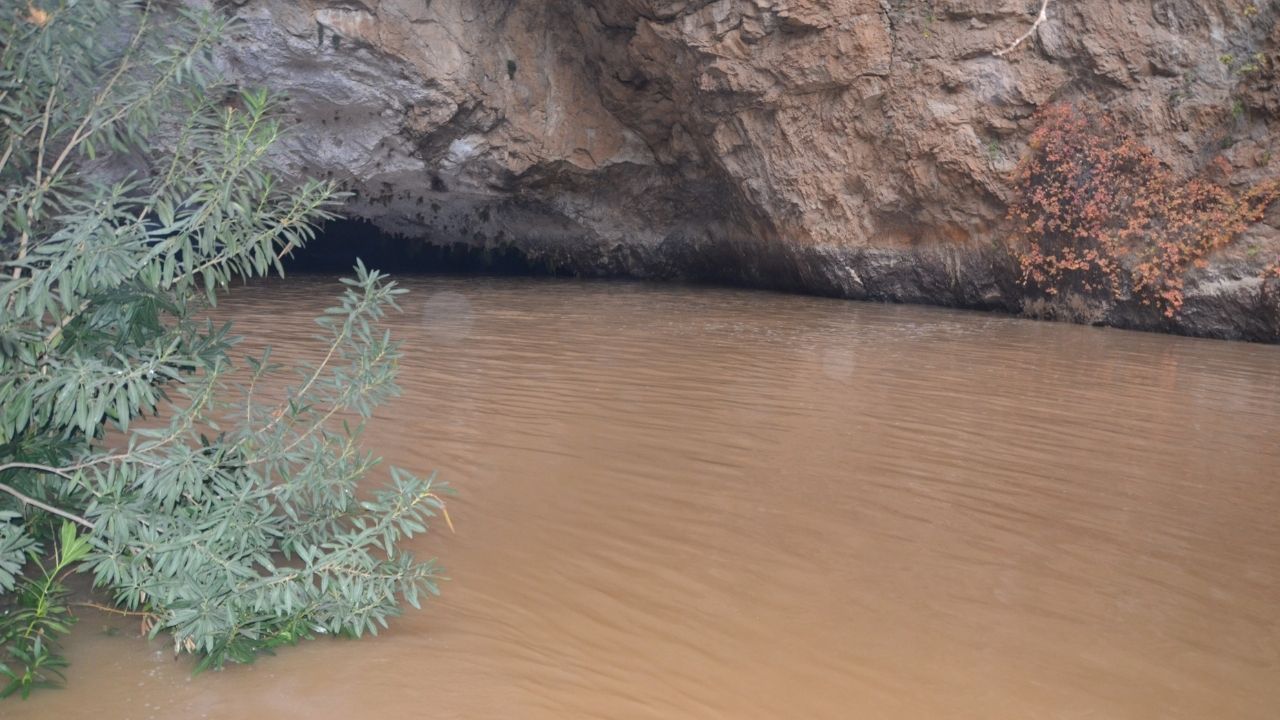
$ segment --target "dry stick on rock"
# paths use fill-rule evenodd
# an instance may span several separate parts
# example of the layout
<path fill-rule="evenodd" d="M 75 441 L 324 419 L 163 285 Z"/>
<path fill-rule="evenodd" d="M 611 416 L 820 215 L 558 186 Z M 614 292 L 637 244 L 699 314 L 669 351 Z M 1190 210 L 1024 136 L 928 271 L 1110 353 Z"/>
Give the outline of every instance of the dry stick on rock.
<path fill-rule="evenodd" d="M 1028 38 L 1032 35 L 1047 18 L 1047 7 L 1050 0 L 1043 0 L 1037 17 L 1032 26 L 1022 35 L 1005 48 L 993 52 L 993 55 L 998 57 L 1003 56 L 1011 52 L 1024 42 Z"/>

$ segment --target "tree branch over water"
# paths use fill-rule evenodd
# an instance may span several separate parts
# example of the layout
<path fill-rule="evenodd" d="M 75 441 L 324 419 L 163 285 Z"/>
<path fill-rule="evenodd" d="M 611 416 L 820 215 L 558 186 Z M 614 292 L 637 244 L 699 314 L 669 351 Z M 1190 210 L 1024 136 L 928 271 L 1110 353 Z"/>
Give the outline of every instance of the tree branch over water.
<path fill-rule="evenodd" d="M 58 516 L 65 518 L 90 529 L 95 529 L 94 523 L 80 516 L 47 504 L 26 495 L 6 484 L 0 482 L 0 491 L 8 494 L 25 504 L 41 509 Z"/>

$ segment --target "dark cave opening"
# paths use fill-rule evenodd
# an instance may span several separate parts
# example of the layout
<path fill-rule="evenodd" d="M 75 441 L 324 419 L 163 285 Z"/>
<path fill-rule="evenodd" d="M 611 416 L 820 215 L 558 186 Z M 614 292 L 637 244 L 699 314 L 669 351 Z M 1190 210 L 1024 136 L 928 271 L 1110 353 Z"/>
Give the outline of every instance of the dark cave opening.
<path fill-rule="evenodd" d="M 522 250 L 512 245 L 481 246 L 460 242 L 434 242 L 429 238 L 415 238 L 385 232 L 369 221 L 356 218 L 340 218 L 322 224 L 315 238 L 283 262 L 287 272 L 347 273 L 359 258 L 367 267 L 391 273 L 500 275 L 505 276 L 565 276 L 574 274 L 554 266 L 544 258 L 532 258 Z"/>

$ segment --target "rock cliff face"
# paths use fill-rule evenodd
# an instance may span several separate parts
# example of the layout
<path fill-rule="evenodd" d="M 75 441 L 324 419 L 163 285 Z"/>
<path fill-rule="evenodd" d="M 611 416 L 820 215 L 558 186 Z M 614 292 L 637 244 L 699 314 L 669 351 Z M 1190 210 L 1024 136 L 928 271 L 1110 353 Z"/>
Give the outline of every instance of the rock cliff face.
<path fill-rule="evenodd" d="M 1017 50 L 1001 58 L 991 54 L 1030 27 L 1041 4 L 1034 0 L 251 0 L 227 5 L 245 21 L 222 51 L 227 70 L 246 85 L 264 85 L 287 94 L 300 125 L 277 159 L 283 171 L 340 178 L 358 192 L 349 211 L 410 242 L 516 248 L 542 263 L 575 273 L 714 279 L 852 297 L 1022 310 L 1017 274 L 1005 243 L 1005 202 L 1037 108 L 1052 101 L 1088 98 L 1103 105 L 1178 171 L 1191 174 L 1221 155 L 1230 164 L 1233 183 L 1280 175 L 1279 6 L 1270 0 L 1049 0 L 1047 21 Z M 1093 322 L 1215 336 L 1276 340 L 1280 333 L 1275 304 L 1260 290 L 1259 270 L 1280 251 L 1277 212 L 1193 277 L 1184 312 L 1172 322 L 1129 302 L 1091 310 Z"/>

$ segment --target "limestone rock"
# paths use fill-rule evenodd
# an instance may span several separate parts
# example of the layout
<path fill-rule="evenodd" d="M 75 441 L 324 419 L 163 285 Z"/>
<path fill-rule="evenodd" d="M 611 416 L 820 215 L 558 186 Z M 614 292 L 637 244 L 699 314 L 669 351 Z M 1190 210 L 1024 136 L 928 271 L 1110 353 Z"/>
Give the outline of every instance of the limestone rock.
<path fill-rule="evenodd" d="M 1280 173 L 1276 78 L 1278 6 L 1239 0 L 1055 1 L 1038 33 L 1005 58 L 990 53 L 1027 30 L 1040 4 L 1018 0 L 713 0 L 250 0 L 227 7 L 244 21 L 221 51 L 226 70 L 242 83 L 286 92 L 301 124 L 276 159 L 282 171 L 340 178 L 358 192 L 349 210 L 412 242 L 512 245 L 575 273 L 710 278 L 854 297 L 1019 310 L 1022 300 L 1003 237 L 1004 204 L 1038 106 L 1085 97 L 1102 103 L 1179 172 L 1193 173 L 1222 153 L 1243 178 Z M 1263 252 L 1221 257 L 1192 280 L 1185 317 L 1172 323 L 1136 307 L 1104 307 L 1093 321 L 1216 336 L 1276 340 L 1280 331 L 1255 281 L 1272 241 Z"/>

